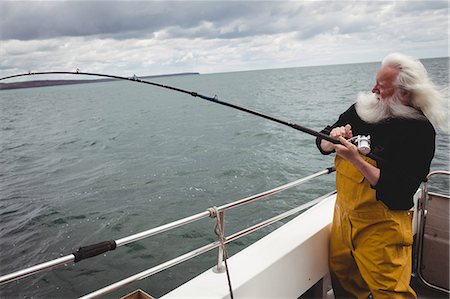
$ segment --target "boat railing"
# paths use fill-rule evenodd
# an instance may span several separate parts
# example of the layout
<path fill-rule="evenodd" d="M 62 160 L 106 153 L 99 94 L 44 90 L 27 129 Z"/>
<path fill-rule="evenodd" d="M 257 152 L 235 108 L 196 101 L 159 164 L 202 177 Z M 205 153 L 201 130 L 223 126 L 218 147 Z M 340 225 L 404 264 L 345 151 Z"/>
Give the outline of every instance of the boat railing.
<path fill-rule="evenodd" d="M 449 270 L 448 265 L 449 253 L 449 222 L 448 222 L 450 202 L 450 196 L 445 195 L 432 192 L 429 192 L 428 187 L 429 180 L 433 177 L 440 175 L 450 176 L 450 171 L 433 171 L 428 175 L 426 180 L 423 182 L 421 194 L 418 200 L 417 209 L 418 216 L 416 226 L 418 228 L 416 237 L 415 258 L 414 269 L 415 267 L 415 275 L 427 286 L 433 289 L 449 294 Z M 435 248 L 442 248 L 436 252 Z M 437 268 L 442 267 L 442 272 Z"/>
<path fill-rule="evenodd" d="M 125 245 L 183 226 L 208 217 L 216 218 L 215 232 L 218 236 L 218 241 L 206 245 L 181 255 L 173 259 L 136 274 L 93 292 L 86 295 L 80 298 L 95 298 L 112 292 L 133 282 L 141 280 L 216 248 L 219 248 L 217 265 L 215 269 L 218 272 L 224 272 L 224 245 L 290 216 L 294 215 L 313 206 L 336 192 L 331 192 L 283 213 L 266 220 L 228 236 L 223 236 L 224 218 L 225 211 L 232 209 L 305 183 L 320 176 L 328 174 L 335 170 L 331 167 L 308 176 L 263 192 L 217 207 L 212 207 L 203 212 L 166 224 L 119 239 L 106 241 L 91 245 L 80 247 L 77 251 L 65 256 L 5 275 L 0 277 L 0 285 L 6 284 L 13 281 L 47 270 L 73 262 L 76 262 L 99 255 Z"/>

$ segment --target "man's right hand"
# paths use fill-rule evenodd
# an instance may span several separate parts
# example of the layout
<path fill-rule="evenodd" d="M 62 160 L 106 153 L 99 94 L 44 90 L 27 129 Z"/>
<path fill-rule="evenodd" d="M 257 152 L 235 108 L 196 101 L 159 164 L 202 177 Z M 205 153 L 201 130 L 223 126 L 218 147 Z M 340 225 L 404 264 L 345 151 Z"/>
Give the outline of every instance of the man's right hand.
<path fill-rule="evenodd" d="M 339 127 L 332 129 L 330 133 L 330 137 L 337 139 L 342 136 L 346 139 L 353 137 L 352 129 L 350 124 L 347 124 L 347 125 Z M 333 144 L 331 142 L 324 140 L 322 140 L 320 145 L 323 151 L 330 152 L 334 150 Z"/>

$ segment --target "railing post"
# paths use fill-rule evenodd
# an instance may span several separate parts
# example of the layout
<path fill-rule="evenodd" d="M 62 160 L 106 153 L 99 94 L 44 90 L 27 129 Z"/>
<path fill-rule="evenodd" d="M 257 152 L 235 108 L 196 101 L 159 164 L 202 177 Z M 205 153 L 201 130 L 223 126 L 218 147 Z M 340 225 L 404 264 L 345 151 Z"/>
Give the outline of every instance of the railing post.
<path fill-rule="evenodd" d="M 419 270 L 421 259 L 421 250 L 423 239 L 423 234 L 424 224 L 426 216 L 426 202 L 428 194 L 428 190 L 427 179 L 422 184 L 421 194 L 419 198 L 417 203 L 416 228 L 416 242 L 414 250 L 414 261 L 413 265 L 414 267 L 412 275 L 419 272 Z"/>
<path fill-rule="evenodd" d="M 415 249 L 415 259 L 414 264 L 415 270 L 412 276 L 417 276 L 420 281 L 426 286 L 444 293 L 450 294 L 450 291 L 445 287 L 440 286 L 427 281 L 422 272 L 426 268 L 422 268 L 422 263 L 424 252 L 424 247 L 426 228 L 426 222 L 433 219 L 429 217 L 435 217 L 435 214 L 429 215 L 428 216 L 430 200 L 430 196 L 428 188 L 428 181 L 432 176 L 437 175 L 445 175 L 450 176 L 450 171 L 434 171 L 429 173 L 426 179 L 423 184 L 422 193 L 418 203 L 418 209 L 420 210 L 418 220 L 418 224 L 417 234 L 416 238 L 417 242 Z M 436 235 L 436 239 L 440 238 L 436 232 L 438 228 L 433 224 L 433 231 Z M 450 197 L 445 196 L 441 194 L 435 194 L 436 196 L 445 198 L 450 199 Z M 434 206 L 434 211 L 436 208 Z M 446 230 L 448 231 L 448 226 Z"/>
<path fill-rule="evenodd" d="M 225 265 L 224 262 L 224 250 L 223 246 L 225 246 L 226 245 L 222 242 L 221 241 L 221 246 L 218 247 L 218 253 L 217 264 L 213 271 L 217 273 L 222 273 L 226 271 Z M 224 211 L 220 211 L 217 215 L 217 225 L 215 231 L 216 235 L 217 233 L 220 240 L 224 238 Z"/>

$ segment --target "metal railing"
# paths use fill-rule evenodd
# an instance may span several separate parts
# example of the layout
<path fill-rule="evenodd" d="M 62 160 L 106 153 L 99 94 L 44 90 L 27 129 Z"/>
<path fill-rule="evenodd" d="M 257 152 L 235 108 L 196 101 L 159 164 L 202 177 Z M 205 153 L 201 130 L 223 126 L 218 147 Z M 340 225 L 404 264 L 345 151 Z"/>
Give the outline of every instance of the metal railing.
<path fill-rule="evenodd" d="M 429 173 L 426 179 L 423 183 L 421 195 L 418 201 L 417 209 L 418 215 L 416 223 L 418 229 L 417 234 L 417 243 L 415 249 L 415 261 L 414 265 L 419 279 L 427 286 L 433 289 L 450 294 L 449 290 L 441 287 L 430 282 L 425 279 L 422 273 L 421 269 L 421 265 L 423 257 L 423 247 L 424 243 L 425 227 L 428 214 L 428 203 L 429 195 L 437 195 L 441 197 L 446 198 L 450 200 L 450 197 L 439 194 L 435 194 L 428 191 L 428 182 L 431 177 L 438 175 L 445 175 L 450 176 L 450 171 L 434 171 Z"/>
<path fill-rule="evenodd" d="M 316 173 L 270 190 L 235 201 L 218 207 L 210 208 L 205 211 L 170 223 L 138 233 L 116 240 L 107 241 L 85 247 L 95 247 L 99 244 L 102 248 L 94 254 L 89 253 L 87 256 L 80 259 L 77 252 L 65 256 L 5 275 L 0 277 L 0 285 L 4 284 L 47 270 L 86 258 L 92 257 L 117 248 L 184 225 L 209 217 L 218 217 L 219 223 L 223 229 L 224 212 L 234 208 L 300 185 L 320 176 L 333 172 L 334 168 L 330 167 L 325 170 Z M 204 246 L 184 254 L 161 264 L 103 288 L 92 293 L 86 295 L 80 298 L 94 298 L 111 292 L 131 283 L 145 278 L 218 247 L 219 249 L 217 269 L 219 272 L 223 271 L 223 252 L 220 246 L 220 240 Z M 300 212 L 316 204 L 323 199 L 335 193 L 332 192 L 279 215 L 224 238 L 226 243 L 228 243 L 280 220 Z M 79 251 L 84 248 L 82 246 Z"/>

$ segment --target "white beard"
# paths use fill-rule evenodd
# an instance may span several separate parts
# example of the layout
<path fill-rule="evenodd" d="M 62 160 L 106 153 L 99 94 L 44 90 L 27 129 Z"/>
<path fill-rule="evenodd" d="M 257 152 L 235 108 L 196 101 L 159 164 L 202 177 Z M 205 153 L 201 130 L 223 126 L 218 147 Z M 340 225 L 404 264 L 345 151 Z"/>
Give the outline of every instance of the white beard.
<path fill-rule="evenodd" d="M 426 119 L 421 112 L 414 108 L 403 104 L 400 101 L 397 93 L 392 96 L 385 99 L 380 99 L 375 93 L 367 93 L 359 92 L 355 108 L 357 113 L 362 120 L 368 123 L 377 123 L 389 118 L 423 119 Z"/>

